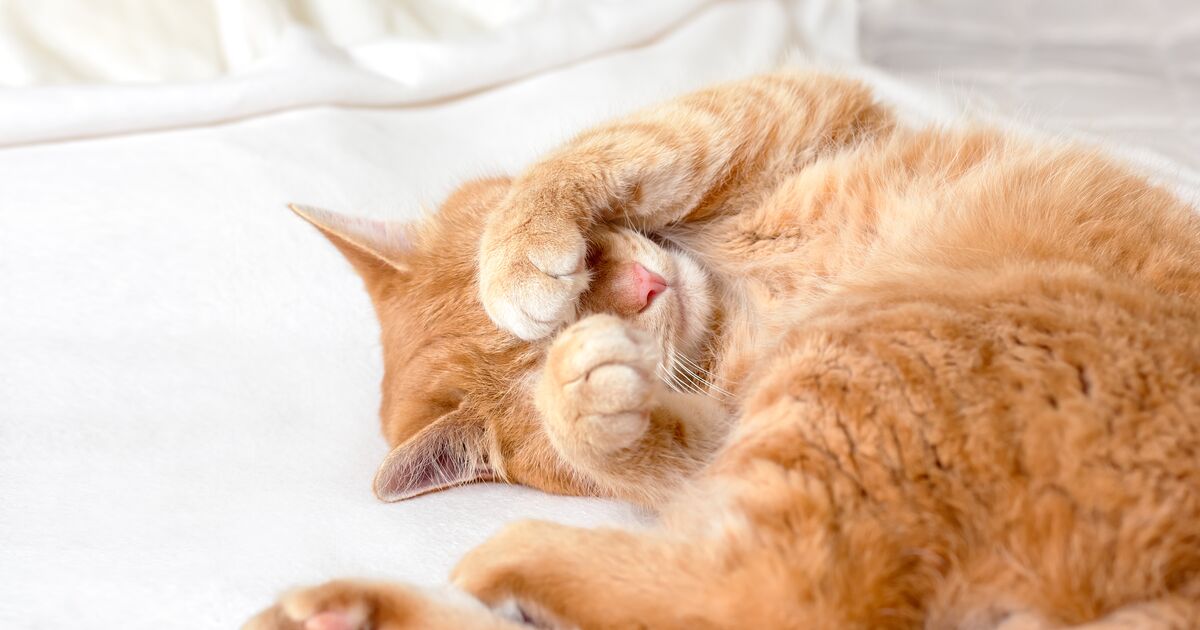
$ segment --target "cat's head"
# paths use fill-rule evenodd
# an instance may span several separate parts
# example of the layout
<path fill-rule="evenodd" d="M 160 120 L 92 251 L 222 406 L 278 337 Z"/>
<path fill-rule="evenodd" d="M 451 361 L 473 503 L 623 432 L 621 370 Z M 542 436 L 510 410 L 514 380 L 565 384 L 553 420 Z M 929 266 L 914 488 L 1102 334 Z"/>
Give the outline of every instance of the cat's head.
<path fill-rule="evenodd" d="M 478 480 L 503 479 L 557 493 L 596 494 L 599 490 L 588 485 L 554 450 L 533 407 L 531 388 L 551 339 L 528 342 L 501 330 L 488 317 L 478 297 L 477 260 L 480 236 L 486 216 L 506 195 L 510 180 L 497 178 L 468 183 L 453 193 L 433 215 L 413 224 L 382 222 L 293 205 L 293 210 L 321 230 L 344 255 L 364 280 L 380 322 L 385 365 L 381 410 L 382 429 L 392 448 L 375 477 L 374 490 L 382 500 L 398 500 Z M 618 315 L 659 336 L 665 355 L 694 352 L 708 335 L 711 295 L 705 274 L 691 258 L 630 229 L 603 229 L 589 236 L 589 287 L 579 300 L 579 315 L 603 312 Z"/>

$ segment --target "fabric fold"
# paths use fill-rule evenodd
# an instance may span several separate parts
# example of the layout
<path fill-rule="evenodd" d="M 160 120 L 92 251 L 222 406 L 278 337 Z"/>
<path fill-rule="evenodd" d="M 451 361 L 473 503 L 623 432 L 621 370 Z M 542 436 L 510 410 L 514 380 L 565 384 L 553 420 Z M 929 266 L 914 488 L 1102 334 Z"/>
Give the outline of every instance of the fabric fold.
<path fill-rule="evenodd" d="M 341 48 L 303 26 L 289 25 L 273 52 L 236 74 L 205 81 L 138 85 L 102 84 L 0 89 L 0 147 L 215 123 L 297 108 L 324 105 L 353 106 L 412 106 L 454 98 L 610 52 L 647 44 L 720 4 L 746 4 L 797 33 L 810 34 L 824 42 L 806 42 L 797 47 L 809 56 L 823 54 L 843 60 L 853 55 L 853 4 L 834 0 L 663 0 L 652 2 L 623 0 L 599 3 L 563 3 L 550 11 L 461 39 L 429 40 L 393 37 Z"/>

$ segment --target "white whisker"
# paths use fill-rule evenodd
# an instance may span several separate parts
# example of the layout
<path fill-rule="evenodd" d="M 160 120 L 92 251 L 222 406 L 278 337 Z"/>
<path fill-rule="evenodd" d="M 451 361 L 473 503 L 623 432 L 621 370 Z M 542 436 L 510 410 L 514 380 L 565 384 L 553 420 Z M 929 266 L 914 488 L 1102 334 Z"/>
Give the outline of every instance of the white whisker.
<path fill-rule="evenodd" d="M 698 388 L 695 384 L 688 380 L 683 378 L 678 372 L 673 371 L 669 372 L 669 376 L 676 385 L 676 389 L 686 393 L 703 394 L 703 391 Z"/>
<path fill-rule="evenodd" d="M 684 393 L 703 394 L 704 392 L 693 383 L 684 379 L 676 369 L 678 357 L 682 356 L 671 349 L 668 352 L 668 360 L 663 368 L 669 383 L 673 384 L 676 390 Z"/>
<path fill-rule="evenodd" d="M 682 374 L 687 379 L 696 387 L 702 390 L 705 395 L 715 399 L 719 399 L 718 394 L 725 395 L 725 391 L 721 390 L 699 376 L 685 369 Z"/>
<path fill-rule="evenodd" d="M 703 389 L 713 398 L 717 398 L 716 394 L 732 398 L 733 394 L 716 385 L 709 380 L 694 372 L 687 368 L 685 363 L 682 367 L 682 373 L 687 379 Z"/>
<path fill-rule="evenodd" d="M 668 365 L 660 364 L 657 369 L 656 372 L 658 376 L 671 390 L 678 391 L 682 391 L 681 386 L 676 381 Z"/>
<path fill-rule="evenodd" d="M 714 375 L 710 371 L 700 365 L 696 362 L 685 355 L 680 354 L 678 357 L 681 361 L 690 367 L 711 376 Z"/>
<path fill-rule="evenodd" d="M 667 385 L 669 389 L 676 391 L 680 391 L 680 387 L 676 384 L 667 371 L 660 369 L 657 373 L 659 378 Z"/>
<path fill-rule="evenodd" d="M 718 386 L 714 383 L 715 375 L 710 371 L 702 367 L 698 363 L 682 354 L 678 354 L 674 357 L 679 360 L 686 373 L 693 379 L 701 383 L 707 388 L 720 394 L 731 398 L 735 397 L 732 393 Z M 706 378 L 696 371 L 701 372 L 709 378 Z"/>
<path fill-rule="evenodd" d="M 692 390 L 716 400 L 721 400 L 714 391 L 709 388 L 709 384 L 703 379 L 683 368 L 681 372 L 677 373 L 678 378 L 684 382 L 688 383 Z"/>

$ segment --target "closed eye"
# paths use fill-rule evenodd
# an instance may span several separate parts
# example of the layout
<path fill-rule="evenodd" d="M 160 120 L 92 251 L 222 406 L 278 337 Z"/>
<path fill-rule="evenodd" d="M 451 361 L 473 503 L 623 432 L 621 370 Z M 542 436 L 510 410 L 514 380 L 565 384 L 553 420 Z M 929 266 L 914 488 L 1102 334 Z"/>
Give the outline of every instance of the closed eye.
<path fill-rule="evenodd" d="M 586 265 L 588 269 L 593 269 L 603 261 L 604 257 L 604 252 L 599 247 L 594 244 L 589 244 L 589 245 L 586 257 Z"/>
<path fill-rule="evenodd" d="M 680 249 L 679 245 L 668 236 L 661 233 L 653 232 L 644 233 L 645 237 L 661 249 L 669 251 L 677 251 Z"/>

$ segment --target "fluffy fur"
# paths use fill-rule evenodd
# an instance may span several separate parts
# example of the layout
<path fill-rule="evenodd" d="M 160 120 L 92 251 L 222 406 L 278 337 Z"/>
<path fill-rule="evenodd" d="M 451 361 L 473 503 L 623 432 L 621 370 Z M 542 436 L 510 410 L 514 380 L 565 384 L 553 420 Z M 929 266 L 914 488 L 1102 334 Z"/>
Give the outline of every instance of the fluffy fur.
<path fill-rule="evenodd" d="M 391 500 L 483 478 L 498 478 L 555 492 L 622 497 L 661 510 L 661 525 L 651 531 L 588 530 L 541 522 L 518 522 L 466 556 L 454 573 L 455 583 L 489 605 L 514 599 L 538 624 L 590 628 L 1049 628 L 1080 624 L 1093 628 L 1200 627 L 1200 216 L 1171 195 L 1088 148 L 1041 143 L 986 129 L 911 129 L 898 125 L 862 85 L 829 76 L 776 74 L 702 91 L 585 133 L 515 178 L 470 182 L 420 226 L 389 226 L 301 210 L 337 244 L 362 274 L 382 322 L 386 365 L 382 414 L 385 435 L 395 446 L 376 478 L 376 493 Z M 512 622 L 480 613 L 446 622 L 449 609 L 403 586 L 339 582 L 295 592 L 251 622 L 252 628 L 501 628 Z M 634 261 L 665 276 L 671 288 L 644 308 L 628 302 L 622 269 Z"/>

